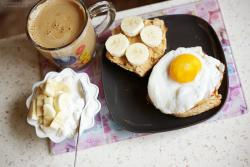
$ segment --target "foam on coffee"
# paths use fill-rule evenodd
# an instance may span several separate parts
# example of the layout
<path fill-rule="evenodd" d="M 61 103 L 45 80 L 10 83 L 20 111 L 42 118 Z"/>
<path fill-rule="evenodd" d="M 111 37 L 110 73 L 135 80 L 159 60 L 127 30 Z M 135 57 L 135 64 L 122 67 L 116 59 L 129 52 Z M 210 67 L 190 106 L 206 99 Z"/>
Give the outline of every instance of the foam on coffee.
<path fill-rule="evenodd" d="M 47 0 L 46 2 L 38 6 L 30 15 L 27 26 L 30 35 L 33 41 L 39 45 L 45 47 L 50 48 L 54 48 L 63 46 L 72 42 L 79 36 L 83 29 L 85 21 L 84 22 L 85 17 L 84 10 L 78 3 L 73 0 Z"/>

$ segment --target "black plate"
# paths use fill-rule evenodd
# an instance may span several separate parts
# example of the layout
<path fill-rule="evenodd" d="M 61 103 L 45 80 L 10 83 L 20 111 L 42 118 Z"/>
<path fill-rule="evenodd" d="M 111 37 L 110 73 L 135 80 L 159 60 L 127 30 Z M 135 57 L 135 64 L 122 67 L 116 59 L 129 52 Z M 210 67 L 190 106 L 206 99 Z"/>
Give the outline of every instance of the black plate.
<path fill-rule="evenodd" d="M 133 73 L 128 71 L 109 61 L 106 57 L 106 49 L 104 49 L 102 57 L 102 84 L 107 105 L 114 120 L 123 128 L 129 131 L 137 133 L 150 133 L 174 130 L 190 126 L 204 121 L 212 117 L 218 113 L 225 103 L 228 93 L 228 77 L 227 68 L 226 68 L 223 80 L 219 92 L 222 96 L 221 104 L 217 107 L 210 110 L 199 115 L 186 118 L 179 118 L 164 114 L 157 109 L 146 100 L 148 79 L 149 75 L 142 78 Z M 167 16 L 161 16 L 157 18 L 164 20 L 165 25 L 168 29 L 166 34 L 167 42 L 167 48 L 166 53 L 179 47 L 187 47 L 202 46 L 203 51 L 207 54 L 216 58 L 226 65 L 226 62 L 223 50 L 219 40 L 215 32 L 209 23 L 198 17 L 190 15 L 171 15 Z"/>

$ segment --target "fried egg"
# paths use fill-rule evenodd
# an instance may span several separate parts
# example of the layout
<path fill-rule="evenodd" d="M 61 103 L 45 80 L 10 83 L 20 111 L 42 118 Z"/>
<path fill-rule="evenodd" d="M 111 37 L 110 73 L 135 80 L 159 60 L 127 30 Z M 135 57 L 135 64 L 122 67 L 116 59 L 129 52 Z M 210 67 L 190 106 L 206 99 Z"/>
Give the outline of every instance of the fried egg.
<path fill-rule="evenodd" d="M 203 53 L 202 48 L 198 46 L 196 47 L 186 48 L 180 47 L 175 50 L 171 51 L 162 57 L 158 63 L 154 67 L 150 75 L 148 85 L 148 93 L 151 100 L 154 106 L 166 114 L 178 114 L 183 113 L 192 108 L 199 102 L 204 99 L 209 98 L 213 98 L 214 94 L 219 87 L 223 78 L 225 67 L 223 63 L 216 59 Z"/>

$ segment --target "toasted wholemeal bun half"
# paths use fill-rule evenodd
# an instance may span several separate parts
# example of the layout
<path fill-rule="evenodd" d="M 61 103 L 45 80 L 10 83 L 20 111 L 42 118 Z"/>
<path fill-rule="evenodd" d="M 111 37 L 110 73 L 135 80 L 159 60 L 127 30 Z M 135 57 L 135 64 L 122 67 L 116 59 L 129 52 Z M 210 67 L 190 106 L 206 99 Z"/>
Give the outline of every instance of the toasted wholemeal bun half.
<path fill-rule="evenodd" d="M 166 33 L 167 29 L 164 24 L 164 21 L 157 18 L 153 19 L 155 20 L 143 20 L 144 24 L 145 27 L 150 25 L 154 25 L 158 27 L 162 30 L 162 38 L 163 36 L 161 43 L 157 46 L 153 48 L 148 46 L 147 47 L 149 51 L 149 56 L 147 60 L 142 64 L 137 66 L 133 66 L 128 60 L 125 56 L 120 57 L 112 56 L 107 50 L 106 55 L 106 57 L 112 62 L 116 64 L 125 69 L 135 73 L 140 77 L 144 77 L 150 70 L 160 59 L 163 56 L 166 49 L 167 44 Z M 136 43 L 143 43 L 139 33 L 138 35 L 132 37 L 126 36 L 129 41 L 130 45 Z M 118 27 L 112 30 L 112 35 L 121 34 L 125 35 L 121 28 L 120 24 Z"/>

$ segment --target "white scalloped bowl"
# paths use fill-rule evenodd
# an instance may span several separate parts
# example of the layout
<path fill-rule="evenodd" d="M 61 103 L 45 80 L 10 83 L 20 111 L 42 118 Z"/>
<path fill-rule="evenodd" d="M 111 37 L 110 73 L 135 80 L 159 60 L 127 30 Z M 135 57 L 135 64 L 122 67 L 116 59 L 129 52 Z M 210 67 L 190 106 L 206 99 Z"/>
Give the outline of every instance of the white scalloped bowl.
<path fill-rule="evenodd" d="M 66 68 L 59 73 L 57 72 L 50 72 L 46 74 L 45 78 L 41 81 L 34 84 L 32 88 L 32 93 L 28 98 L 26 102 L 26 105 L 28 109 L 29 109 L 31 101 L 32 98 L 36 87 L 43 83 L 49 78 L 53 78 L 57 76 L 61 77 L 62 78 L 66 76 L 73 76 L 74 82 L 75 83 L 79 81 L 80 80 L 87 92 L 88 96 L 88 106 L 83 109 L 81 123 L 80 133 L 81 135 L 83 131 L 88 129 L 94 126 L 94 118 L 96 114 L 100 111 L 101 105 L 97 98 L 99 91 L 98 87 L 90 82 L 90 80 L 87 74 L 85 73 L 75 73 L 72 69 Z M 46 138 L 46 137 L 50 138 L 50 140 L 56 143 L 58 143 L 62 141 L 68 137 L 60 137 L 56 135 L 56 131 L 53 132 L 48 134 L 44 134 L 42 130 L 39 128 L 38 121 L 37 121 L 30 119 L 27 115 L 27 122 L 31 125 L 35 127 L 36 133 L 38 137 L 42 138 Z M 73 139 L 75 138 L 70 138 Z"/>

